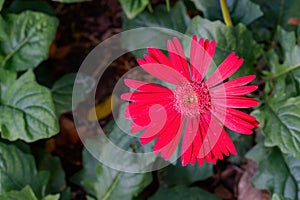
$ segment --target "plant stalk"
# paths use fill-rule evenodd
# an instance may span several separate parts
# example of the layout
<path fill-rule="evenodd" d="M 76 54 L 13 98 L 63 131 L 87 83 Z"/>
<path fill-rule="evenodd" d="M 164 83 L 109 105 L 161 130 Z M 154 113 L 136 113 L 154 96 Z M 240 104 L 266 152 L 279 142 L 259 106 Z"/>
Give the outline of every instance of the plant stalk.
<path fill-rule="evenodd" d="M 232 22 L 231 19 L 227 5 L 227 4 L 226 0 L 220 0 L 221 8 L 225 24 L 228 26 L 232 26 Z"/>

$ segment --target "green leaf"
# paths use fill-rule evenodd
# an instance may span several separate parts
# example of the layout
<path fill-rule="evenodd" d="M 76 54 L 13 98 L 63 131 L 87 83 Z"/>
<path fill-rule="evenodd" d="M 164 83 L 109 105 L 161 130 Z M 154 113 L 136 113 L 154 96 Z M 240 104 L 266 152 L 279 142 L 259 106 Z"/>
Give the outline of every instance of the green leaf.
<path fill-rule="evenodd" d="M 65 3 L 74 3 L 85 2 L 92 1 L 90 0 L 51 0 L 53 1 Z"/>
<path fill-rule="evenodd" d="M 27 186 L 22 189 L 23 190 L 17 191 L 16 190 L 8 192 L 3 195 L 0 196 L 0 200 L 21 200 L 19 199 L 26 200 L 38 200 L 38 199 L 35 195 L 30 187 L 31 186 Z M 49 195 L 41 199 L 44 200 L 58 200 L 59 198 L 59 194 L 55 195 Z"/>
<path fill-rule="evenodd" d="M 299 19 L 300 15 L 299 11 L 300 9 L 300 5 L 298 0 L 276 0 L 272 1 L 258 0 L 251 0 L 256 4 L 260 5 L 262 12 L 263 10 L 264 16 L 259 19 L 258 24 L 267 28 L 272 29 L 276 31 L 277 26 L 281 26 L 285 28 L 289 28 L 288 23 L 289 19 L 293 17 L 298 17 Z"/>
<path fill-rule="evenodd" d="M 230 15 L 232 20 L 234 24 L 242 23 L 246 25 L 250 24 L 252 22 L 263 15 L 263 13 L 258 5 L 254 3 L 249 0 L 230 0 L 232 1 L 227 1 L 227 4 Z M 223 18 L 220 3 L 219 1 L 203 0 L 190 0 L 193 1 L 195 5 L 198 9 L 204 13 L 205 18 L 212 20 L 223 20 Z"/>
<path fill-rule="evenodd" d="M 50 154 L 51 153 L 46 152 L 41 149 L 36 150 L 38 157 L 38 169 L 41 170 L 48 171 L 50 172 L 50 176 L 49 185 L 50 193 L 57 193 L 61 192 L 66 188 L 65 173 L 62 167 L 59 157 L 55 157 Z"/>
<path fill-rule="evenodd" d="M 16 190 L 8 192 L 3 195 L 0 196 L 0 200 L 20 200 L 18 199 L 27 200 L 37 200 L 36 196 L 35 195 L 30 187 L 31 186 L 27 186 L 25 187 L 21 190 L 20 191 L 16 191 Z"/>
<path fill-rule="evenodd" d="M 185 32 L 188 25 L 190 21 L 186 8 L 183 2 L 178 1 L 174 7 L 168 12 L 165 5 L 160 5 L 156 7 L 153 12 L 145 11 L 133 19 L 129 20 L 124 14 L 123 16 L 123 29 L 128 30 L 137 28 L 152 27 L 166 28 L 183 33 Z M 141 29 L 133 34 L 123 34 L 122 41 L 122 46 L 132 51 L 145 47 L 154 46 L 160 47 L 163 43 L 166 48 L 166 41 L 174 37 L 174 33 L 169 31 L 165 29 L 152 29 Z M 144 50 L 139 52 L 135 52 L 136 57 L 141 57 L 145 52 Z"/>
<path fill-rule="evenodd" d="M 271 200 L 291 200 L 288 198 L 286 198 L 281 195 L 280 195 L 276 193 L 275 192 L 272 196 Z"/>
<path fill-rule="evenodd" d="M 218 65 L 233 51 L 239 56 L 245 60 L 242 66 L 232 77 L 236 77 L 244 75 L 248 75 L 254 73 L 254 66 L 257 61 L 258 57 L 262 54 L 262 47 L 253 40 L 252 34 L 243 24 L 239 24 L 235 26 L 227 26 L 218 21 L 214 22 L 209 21 L 198 16 L 193 18 L 187 30 L 186 34 L 190 36 L 195 34 L 199 37 L 212 40 L 216 40 L 217 46 L 214 58 L 214 62 Z M 187 47 L 185 52 L 189 52 L 189 47 Z"/>
<path fill-rule="evenodd" d="M 42 200 L 59 200 L 60 199 L 60 195 L 58 194 L 54 194 L 56 195 L 48 195 L 42 198 Z"/>
<path fill-rule="evenodd" d="M 258 170 L 253 179 L 254 186 L 260 189 L 265 189 L 270 190 L 271 194 L 276 193 L 286 198 L 295 199 L 300 199 L 300 175 L 299 177 L 300 169 L 300 158 L 295 158 L 289 155 L 283 153 L 276 148 L 268 148 L 263 146 L 263 144 L 257 144 L 253 149 L 248 152 L 247 157 L 257 162 L 258 166 Z M 275 126 L 273 130 L 277 129 Z"/>
<path fill-rule="evenodd" d="M 177 164 L 176 166 L 172 165 L 167 166 L 169 167 L 164 168 L 160 171 L 159 172 L 159 176 L 161 181 L 161 185 L 166 185 L 170 186 L 179 185 L 184 185 L 188 186 L 193 183 L 197 181 L 205 180 L 213 175 L 213 166 L 214 165 L 205 163 L 203 166 L 195 165 L 194 166 L 188 165 L 184 167 L 181 166 L 181 164 Z"/>
<path fill-rule="evenodd" d="M 289 80 L 291 77 L 297 82 L 299 86 L 300 84 L 300 46 L 296 44 L 296 37 L 294 33 L 292 32 L 288 32 L 280 28 L 278 28 L 276 40 L 281 44 L 282 51 L 284 62 L 280 62 L 280 58 L 279 57 L 275 52 L 274 50 L 270 51 L 271 52 L 266 53 L 266 58 L 268 62 L 271 71 L 266 73 L 266 80 L 276 80 L 280 77 L 287 77 L 286 75 L 290 75 Z"/>
<path fill-rule="evenodd" d="M 51 43 L 55 36 L 57 25 L 58 27 L 58 21 L 56 18 L 40 13 L 31 11 L 27 11 L 17 15 L 15 14 L 10 14 L 4 15 L 5 24 L 7 29 L 7 34 L 8 38 L 4 41 L 0 41 L 0 67 L 15 71 L 21 71 L 33 68 L 35 67 L 48 57 L 49 48 Z"/>
<path fill-rule="evenodd" d="M 36 168 L 34 159 L 32 155 L 21 152 L 18 148 L 13 145 L 3 144 L 5 143 L 0 143 L 0 178 L 1 176 L 0 183 L 1 187 L 0 188 L 0 196 L 10 191 L 15 190 L 20 190 L 26 186 L 26 185 L 30 185 L 34 192 L 36 196 L 40 198 L 44 196 L 49 178 L 49 173 L 44 171 L 38 172 Z"/>
<path fill-rule="evenodd" d="M 85 149 L 83 152 L 83 170 L 76 174 L 73 180 L 78 184 L 82 186 L 89 194 L 93 196 L 97 199 L 108 200 L 115 200 L 119 199 L 126 200 L 131 200 L 133 197 L 138 195 L 152 180 L 151 173 L 140 174 L 128 173 L 117 171 L 99 164 L 95 158 L 90 155 Z"/>
<path fill-rule="evenodd" d="M 7 89 L 8 88 L 16 81 L 17 75 L 15 72 L 13 72 L 0 68 L 0 94 L 5 93 Z"/>
<path fill-rule="evenodd" d="M 149 3 L 149 0 L 119 0 L 119 1 L 121 4 L 122 8 L 126 15 L 129 19 L 133 19 L 135 17 L 145 9 Z"/>
<path fill-rule="evenodd" d="M 159 188 L 159 189 L 153 196 L 148 199 L 151 200 L 164 200 L 168 199 L 177 200 L 204 200 L 202 199 L 209 200 L 219 200 L 221 199 L 214 195 L 204 191 L 200 189 L 195 187 L 189 188 L 185 186 L 180 185 L 172 188 Z"/>
<path fill-rule="evenodd" d="M 33 11 L 40 12 L 51 16 L 55 16 L 55 11 L 54 9 L 49 3 L 37 0 L 14 0 L 5 10 L 5 12 L 18 14 L 20 13 L 28 10 Z"/>
<path fill-rule="evenodd" d="M 289 153 L 295 156 L 300 156 L 300 136 L 299 138 L 300 132 L 299 128 L 300 120 L 300 97 L 295 98 L 290 98 L 286 100 L 277 101 L 277 99 L 267 98 L 265 105 L 261 110 L 261 114 L 263 115 L 263 121 L 261 121 L 263 129 L 265 136 L 265 145 L 269 147 L 276 146 L 280 148 L 283 153 Z"/>
<path fill-rule="evenodd" d="M 0 0 L 0 12 L 2 10 L 4 2 L 6 1 L 4 0 Z"/>
<path fill-rule="evenodd" d="M 19 139 L 25 140 L 27 142 L 32 142 L 44 138 L 48 138 L 58 133 L 58 121 L 55 114 L 55 110 L 50 91 L 46 88 L 41 86 L 36 83 L 34 75 L 32 71 L 29 71 L 24 74 L 16 81 L 6 89 L 4 93 L 1 94 L 0 111 L 0 117 L 2 125 L 1 127 L 2 131 L 2 137 L 11 141 Z"/>
<path fill-rule="evenodd" d="M 5 22 L 1 14 L 0 16 L 0 41 L 6 40 L 7 39 L 6 28 Z"/>
<path fill-rule="evenodd" d="M 51 89 L 54 103 L 55 105 L 58 116 L 62 113 L 72 110 L 72 103 L 73 105 L 74 110 L 75 109 L 77 105 L 85 99 L 86 95 L 87 94 L 92 90 L 95 84 L 95 80 L 92 78 L 88 76 L 82 74 L 78 74 L 72 73 L 73 74 L 68 74 L 64 76 L 55 82 Z M 73 87 L 75 83 L 78 86 L 76 87 L 77 91 L 73 91 Z M 72 94 L 75 98 L 72 98 Z"/>

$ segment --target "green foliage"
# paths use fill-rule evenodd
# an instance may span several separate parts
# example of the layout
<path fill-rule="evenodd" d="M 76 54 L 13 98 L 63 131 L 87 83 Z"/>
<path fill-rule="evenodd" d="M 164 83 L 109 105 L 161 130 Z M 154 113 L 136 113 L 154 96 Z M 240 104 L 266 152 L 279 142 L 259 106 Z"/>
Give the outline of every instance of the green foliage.
<path fill-rule="evenodd" d="M 5 0 L 0 0 L 0 11 L 1 11 Z"/>
<path fill-rule="evenodd" d="M 74 182 L 82 186 L 89 194 L 93 196 L 97 199 L 108 200 L 114 200 L 118 199 L 131 200 L 135 196 L 136 196 L 152 181 L 151 174 L 148 173 L 144 174 L 136 174 L 121 172 L 110 168 L 100 164 L 84 149 L 83 154 L 83 170 L 81 171 L 73 178 Z"/>
<path fill-rule="evenodd" d="M 81 74 L 79 74 L 71 73 L 64 76 L 55 82 L 51 89 L 52 93 L 53 99 L 58 116 L 63 113 L 67 111 L 71 111 L 73 107 L 75 109 L 79 103 L 83 101 L 86 96 L 86 94 L 90 92 L 93 87 L 94 87 L 95 83 L 94 79 L 85 75 Z M 73 87 L 75 83 L 76 85 L 77 91 L 73 91 Z"/>
<path fill-rule="evenodd" d="M 1 156 L 0 165 L 0 177 L 1 175 L 0 183 L 1 187 L 0 188 L 0 194 L 2 195 L 13 190 L 20 190 L 26 186 L 26 185 L 30 185 L 35 195 L 39 198 L 45 196 L 46 189 L 49 178 L 49 172 L 45 171 L 37 171 L 34 159 L 32 155 L 24 153 L 17 148 L 13 145 L 3 144 L 5 143 L 0 143 L 0 158 Z"/>
<path fill-rule="evenodd" d="M 288 198 L 286 198 L 276 193 L 275 192 L 272 196 L 272 199 L 270 200 L 291 200 Z"/>
<path fill-rule="evenodd" d="M 269 190 L 272 194 L 276 193 L 286 198 L 293 199 L 299 199 L 300 189 L 300 179 L 299 175 L 300 171 L 300 158 L 294 158 L 290 155 L 281 153 L 277 148 L 269 148 L 265 147 L 261 144 L 257 144 L 247 155 L 247 157 L 257 162 L 258 166 L 258 171 L 255 175 L 253 179 L 255 187 Z M 274 130 L 277 128 L 275 126 Z"/>
<path fill-rule="evenodd" d="M 167 167 L 159 171 L 159 175 L 161 184 L 164 185 L 172 186 L 177 185 L 184 185 L 188 186 L 193 183 L 197 181 L 205 180 L 213 175 L 213 166 L 214 165 L 205 163 L 202 167 L 196 164 L 193 166 L 189 165 L 185 167 L 182 167 L 180 161 L 178 161 L 177 165 L 170 165 Z"/>
<path fill-rule="evenodd" d="M 234 0 L 232 1 L 227 1 L 228 8 L 230 13 L 230 15 L 234 24 L 242 23 L 246 25 L 250 24 L 251 23 L 263 15 L 263 13 L 258 5 L 254 3 L 249 0 Z M 223 20 L 223 18 L 221 8 L 219 1 L 203 0 L 190 0 L 193 1 L 195 5 L 198 9 L 204 13 L 205 18 L 212 20 Z"/>
<path fill-rule="evenodd" d="M 145 11 L 133 19 L 131 20 L 123 16 L 123 29 L 128 30 L 137 28 L 150 27 L 158 27 L 171 29 L 179 32 L 184 33 L 190 21 L 185 5 L 180 1 L 169 11 L 168 11 L 165 5 L 160 5 L 156 7 L 153 12 Z M 156 46 L 160 47 L 161 45 L 166 43 L 167 40 L 173 38 L 167 30 L 165 31 L 154 29 L 153 30 L 147 29 L 146 30 L 140 29 L 140 31 L 133 34 L 128 34 L 122 38 L 122 46 L 129 50 L 136 50 L 146 46 Z M 136 51 L 134 52 L 136 57 L 142 57 L 145 52 L 144 50 L 138 52 Z"/>
<path fill-rule="evenodd" d="M 280 78 L 288 78 L 293 80 L 297 82 L 297 86 L 298 85 L 300 84 L 300 48 L 299 44 L 296 44 L 297 40 L 296 35 L 292 32 L 287 32 L 280 28 L 278 28 L 276 39 L 280 44 L 281 46 L 281 55 L 283 55 L 283 58 L 281 58 L 285 61 L 283 62 L 282 63 L 280 58 L 274 50 L 271 51 L 266 53 L 266 58 L 270 66 L 270 70 L 269 72 L 265 72 L 267 81 L 268 80 L 272 80 Z"/>
<path fill-rule="evenodd" d="M 122 8 L 126 15 L 129 19 L 133 19 L 135 17 L 144 10 L 149 3 L 149 0 L 119 0 L 119 1 L 121 4 Z"/>
<path fill-rule="evenodd" d="M 188 200 L 203 200 L 201 199 L 210 200 L 219 200 L 221 199 L 217 197 L 212 194 L 211 194 L 200 189 L 195 187 L 189 188 L 188 187 L 179 185 L 180 186 L 178 186 L 171 188 L 161 188 L 155 193 L 153 197 L 149 198 L 149 200 L 163 200 L 167 199 L 178 200 L 183 200 L 181 199 Z"/>
<path fill-rule="evenodd" d="M 264 14 L 263 17 L 260 18 L 258 22 L 259 26 L 262 26 L 266 28 L 271 28 L 276 31 L 277 26 L 281 26 L 285 28 L 289 28 L 288 23 L 289 19 L 293 17 L 300 17 L 300 12 L 299 14 L 300 6 L 299 1 L 297 0 L 283 0 L 285 1 L 279 0 L 270 1 L 258 0 L 252 0 L 252 1 L 260 6 Z"/>
<path fill-rule="evenodd" d="M 33 11 L 39 12 L 50 15 L 51 16 L 55 16 L 55 12 L 51 5 L 48 3 L 43 1 L 35 0 L 14 0 L 5 10 L 5 12 L 14 13 L 16 13 L 17 14 L 28 10 Z"/>
<path fill-rule="evenodd" d="M 214 58 L 214 62 L 218 65 L 233 51 L 240 57 L 244 58 L 244 63 L 240 69 L 235 73 L 233 77 L 237 77 L 254 73 L 254 65 L 257 61 L 257 59 L 261 56 L 262 52 L 262 46 L 256 43 L 252 36 L 252 34 L 243 24 L 239 24 L 235 26 L 227 26 L 222 23 L 218 21 L 212 22 L 206 19 L 201 18 L 200 16 L 195 16 L 197 17 L 193 18 L 186 32 L 187 35 L 191 36 L 195 34 L 199 37 L 203 37 L 203 38 L 217 41 L 217 46 Z M 189 47 L 186 47 L 186 52 L 189 52 Z"/>
<path fill-rule="evenodd" d="M 37 158 L 38 162 L 37 166 L 38 170 L 43 171 L 49 171 L 50 173 L 49 182 L 49 188 L 47 188 L 50 193 L 55 194 L 53 193 L 58 193 L 65 190 L 66 188 L 65 173 L 62 167 L 59 157 L 55 157 L 50 154 L 51 153 L 46 152 L 41 149 L 37 149 L 39 150 L 36 150 L 37 154 Z"/>
<path fill-rule="evenodd" d="M 270 98 L 266 100 L 264 108 L 260 111 L 261 116 L 265 121 L 261 121 L 264 128 L 263 130 L 266 137 L 265 140 L 265 145 L 270 147 L 273 146 L 278 146 L 283 153 L 289 153 L 295 156 L 300 157 L 300 141 L 299 136 L 300 132 L 299 128 L 300 118 L 300 97 L 295 98 L 291 98 L 281 101 L 275 101 L 278 99 L 272 99 Z"/>
<path fill-rule="evenodd" d="M 11 191 L 5 194 L 0 196 L 0 200 L 20 200 L 18 199 L 27 200 L 38 200 L 38 199 L 35 195 L 30 187 L 31 186 L 27 186 L 22 189 L 23 190 L 18 191 L 14 190 L 15 191 Z M 59 197 L 59 194 L 55 195 L 48 195 L 42 198 L 41 200 L 58 200 L 60 196 Z"/>
<path fill-rule="evenodd" d="M 6 27 L 5 26 L 5 22 L 1 15 L 0 16 L 0 41 L 2 41 L 6 39 L 7 37 L 5 30 L 6 31 L 5 29 Z"/>
<path fill-rule="evenodd" d="M 15 81 L 13 73 L 6 80 L 2 81 L 0 79 L 1 89 L 1 98 L 0 109 L 2 138 L 8 139 L 12 141 L 14 140 L 21 139 L 29 142 L 44 138 L 48 138 L 58 133 L 58 123 L 53 102 L 52 99 L 50 90 L 37 84 L 34 75 L 32 71 L 28 71 Z M 8 83 L 13 83 L 9 85 Z"/>
<path fill-rule="evenodd" d="M 75 3 L 84 2 L 91 1 L 89 0 L 51 0 L 53 1 L 65 3 Z"/>
<path fill-rule="evenodd" d="M 17 15 L 15 14 L 8 14 L 3 16 L 5 22 L 6 32 L 8 39 L 0 42 L 0 67 L 14 71 L 21 71 L 33 68 L 47 58 L 50 45 L 55 36 L 56 29 L 58 25 L 57 19 L 41 13 L 31 11 L 27 11 Z"/>

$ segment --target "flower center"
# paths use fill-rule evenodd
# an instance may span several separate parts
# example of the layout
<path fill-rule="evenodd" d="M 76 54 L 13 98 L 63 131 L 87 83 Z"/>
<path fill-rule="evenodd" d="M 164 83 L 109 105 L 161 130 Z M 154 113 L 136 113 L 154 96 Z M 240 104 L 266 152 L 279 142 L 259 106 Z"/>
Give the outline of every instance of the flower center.
<path fill-rule="evenodd" d="M 200 83 L 190 82 L 190 83 L 179 86 L 174 90 L 174 97 L 175 95 L 174 106 L 175 110 L 176 110 L 182 114 L 191 117 L 199 116 L 200 115 L 207 112 L 211 107 L 211 98 L 206 84 L 204 83 Z"/>

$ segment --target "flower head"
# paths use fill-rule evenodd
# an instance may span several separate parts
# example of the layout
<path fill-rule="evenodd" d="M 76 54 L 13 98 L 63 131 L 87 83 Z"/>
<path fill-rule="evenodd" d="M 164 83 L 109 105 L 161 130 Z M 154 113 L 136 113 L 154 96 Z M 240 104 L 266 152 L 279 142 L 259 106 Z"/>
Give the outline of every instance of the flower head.
<path fill-rule="evenodd" d="M 223 159 L 223 155 L 236 154 L 236 150 L 233 143 L 224 129 L 223 126 L 242 134 L 251 134 L 253 129 L 259 124 L 254 117 L 236 109 L 237 108 L 248 108 L 258 105 L 258 100 L 243 96 L 256 90 L 258 86 L 244 86 L 254 80 L 255 76 L 250 75 L 223 82 L 239 69 L 244 60 L 232 53 L 219 65 L 216 71 L 206 79 L 205 77 L 210 66 L 213 58 L 216 46 L 215 41 L 203 40 L 202 38 L 198 41 L 196 36 L 194 36 L 191 45 L 189 62 L 187 61 L 182 48 L 177 38 L 168 41 L 167 45 L 169 57 L 165 56 L 161 51 L 154 47 L 148 49 L 148 55 L 144 55 L 144 59 L 138 59 L 139 65 L 147 72 L 157 78 L 168 83 L 175 85 L 175 88 L 168 88 L 158 84 L 143 82 L 129 79 L 125 79 L 125 84 L 136 91 L 121 95 L 122 99 L 130 101 L 126 108 L 125 117 L 132 120 L 131 127 L 131 133 L 143 131 L 139 139 L 143 145 L 156 139 L 154 147 L 154 151 L 156 154 L 160 153 L 163 158 L 167 160 L 171 157 L 181 140 L 181 159 L 183 165 L 189 164 L 193 164 L 197 161 L 201 166 L 205 161 L 215 163 L 217 159 Z"/>

